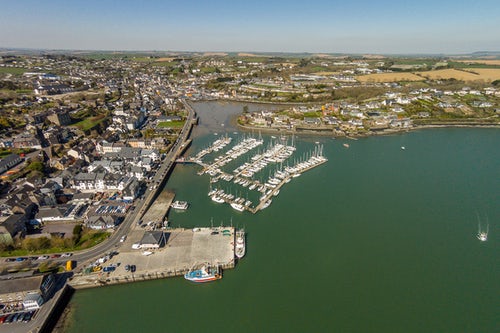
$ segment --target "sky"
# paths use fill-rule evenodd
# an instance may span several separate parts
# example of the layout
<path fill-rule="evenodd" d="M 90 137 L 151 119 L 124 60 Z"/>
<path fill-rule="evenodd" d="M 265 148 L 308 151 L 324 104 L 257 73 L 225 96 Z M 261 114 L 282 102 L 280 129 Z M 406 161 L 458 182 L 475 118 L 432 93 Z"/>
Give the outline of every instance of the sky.
<path fill-rule="evenodd" d="M 180 51 L 215 52 L 289 52 L 332 53 L 415 54 L 459 54 L 480 51 L 500 51 L 500 0 L 416 0 L 412 1 L 366 0 L 334 0 L 280 1 L 200 0 L 131 1 L 91 0 L 83 1 L 61 0 L 41 1 L 0 1 L 0 47 L 7 48 L 57 49 L 80 50 Z"/>

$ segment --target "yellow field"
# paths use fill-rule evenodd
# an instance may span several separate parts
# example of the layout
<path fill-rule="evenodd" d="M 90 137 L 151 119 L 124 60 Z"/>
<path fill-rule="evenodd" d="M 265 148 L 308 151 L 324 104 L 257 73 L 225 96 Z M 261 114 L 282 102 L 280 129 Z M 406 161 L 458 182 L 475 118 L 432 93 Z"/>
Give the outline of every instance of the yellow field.
<path fill-rule="evenodd" d="M 465 81 L 475 81 L 479 80 L 488 81 L 492 81 L 500 79 L 500 69 L 487 69 L 471 68 L 466 71 L 462 71 L 453 69 L 447 69 L 432 71 L 421 72 L 420 75 L 432 79 L 455 79 Z"/>
<path fill-rule="evenodd" d="M 163 58 L 159 58 L 154 61 L 158 62 L 170 62 L 174 60 L 176 58 L 170 57 L 161 57 Z"/>
<path fill-rule="evenodd" d="M 495 65 L 500 65 L 500 60 L 486 60 L 480 59 L 482 60 L 455 60 L 453 61 L 464 63 L 478 64 Z"/>
<path fill-rule="evenodd" d="M 475 68 L 466 70 L 479 74 L 480 77 L 486 81 L 491 81 L 500 80 L 500 69 L 480 68 Z"/>
<path fill-rule="evenodd" d="M 259 55 L 250 53 L 238 53 L 238 57 L 260 57 Z"/>
<path fill-rule="evenodd" d="M 360 75 L 355 78 L 360 82 L 388 82 L 409 81 L 422 81 L 426 79 L 422 77 L 411 73 L 379 73 L 381 74 L 376 74 Z"/>

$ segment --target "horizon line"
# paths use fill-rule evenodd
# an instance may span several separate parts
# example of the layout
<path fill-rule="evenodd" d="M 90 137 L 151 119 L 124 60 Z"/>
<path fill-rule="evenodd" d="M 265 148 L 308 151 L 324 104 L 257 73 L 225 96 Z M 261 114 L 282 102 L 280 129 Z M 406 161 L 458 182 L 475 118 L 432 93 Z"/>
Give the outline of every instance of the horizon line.
<path fill-rule="evenodd" d="M 300 51 L 235 51 L 213 50 L 199 50 L 195 51 L 191 50 L 160 50 L 154 49 L 142 50 L 138 49 L 134 50 L 118 49 L 81 49 L 59 48 L 44 48 L 22 47 L 4 47 L 0 46 L 0 50 L 21 51 L 70 52 L 105 52 L 128 53 L 224 53 L 229 54 L 234 53 L 263 54 L 309 54 L 313 55 L 317 54 L 334 55 L 416 55 L 424 55 L 447 56 L 459 56 L 479 54 L 483 53 L 494 54 L 500 54 L 500 51 L 484 50 L 465 53 L 421 52 L 401 52 L 403 53 L 393 52 L 382 53 L 376 52 L 322 52 Z"/>

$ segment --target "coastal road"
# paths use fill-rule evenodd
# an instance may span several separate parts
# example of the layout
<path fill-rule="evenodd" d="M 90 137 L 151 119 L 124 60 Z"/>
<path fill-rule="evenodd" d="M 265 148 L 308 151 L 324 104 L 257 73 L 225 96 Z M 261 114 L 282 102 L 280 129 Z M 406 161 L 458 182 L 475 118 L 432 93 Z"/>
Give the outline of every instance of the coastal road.
<path fill-rule="evenodd" d="M 109 253 L 118 249 L 121 244 L 120 239 L 123 235 L 128 235 L 133 225 L 139 221 L 150 206 L 162 188 L 166 181 L 167 176 L 175 164 L 175 161 L 184 149 L 193 125 L 193 120 L 196 116 L 194 110 L 184 101 L 182 101 L 188 111 L 188 115 L 185 124 L 181 130 L 178 138 L 173 144 L 171 148 L 164 158 L 160 167 L 155 174 L 147 188 L 143 196 L 144 199 L 137 199 L 134 203 L 135 209 L 127 215 L 119 227 L 108 239 L 97 245 L 91 248 L 75 252 L 71 258 L 59 258 L 56 262 L 64 262 L 69 259 L 77 261 L 79 267 L 83 263 L 93 261 Z"/>
<path fill-rule="evenodd" d="M 85 262 L 90 260 L 94 260 L 110 252 L 117 250 L 121 243 L 119 241 L 122 236 L 128 235 L 133 225 L 139 221 L 145 213 L 161 190 L 171 169 L 175 166 L 175 161 L 179 156 L 181 152 L 185 149 L 185 144 L 189 137 L 195 115 L 194 110 L 184 101 L 182 101 L 188 112 L 188 116 L 178 138 L 174 143 L 169 151 L 164 158 L 160 167 L 155 174 L 148 188 L 143 196 L 144 200 L 137 199 L 135 203 L 135 210 L 127 215 L 119 228 L 105 241 L 89 249 L 80 251 L 74 254 L 72 258 L 78 262 Z M 153 189 L 149 189 L 152 185 Z"/>

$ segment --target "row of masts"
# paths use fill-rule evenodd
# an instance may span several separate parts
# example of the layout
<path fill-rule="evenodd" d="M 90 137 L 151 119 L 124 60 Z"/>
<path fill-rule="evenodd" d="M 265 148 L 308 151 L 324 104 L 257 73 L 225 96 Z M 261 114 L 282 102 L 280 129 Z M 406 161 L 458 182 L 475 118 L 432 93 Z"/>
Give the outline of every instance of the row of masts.
<path fill-rule="evenodd" d="M 206 174 L 210 175 L 210 189 L 208 194 L 214 202 L 230 204 L 233 208 L 239 211 L 249 211 L 253 213 L 266 208 L 271 204 L 273 196 L 277 196 L 282 186 L 303 173 L 328 161 L 323 155 L 323 146 L 318 144 L 309 152 L 305 154 L 291 165 L 288 164 L 289 159 L 296 150 L 294 144 L 288 145 L 286 137 L 272 138 L 265 151 L 256 153 L 245 162 L 236 168 L 231 173 L 225 172 L 221 168 L 230 162 L 237 159 L 263 144 L 264 141 L 259 134 L 259 138 L 249 137 L 243 137 L 239 142 L 224 153 L 218 156 L 210 163 L 203 162 L 202 157 L 226 147 L 230 142 L 227 136 L 219 139 L 190 159 L 190 161 L 199 164 L 202 168 L 198 175 Z M 261 193 L 259 200 L 255 205 L 248 197 L 248 193 L 245 197 L 233 194 L 221 188 L 224 186 L 211 186 L 221 180 L 232 182 L 248 191 L 257 191 Z M 269 172 L 269 177 L 264 181 L 255 179 L 254 176 L 270 165 L 279 163 L 280 168 L 276 167 L 274 173 Z M 287 166 L 282 167 L 285 161 Z"/>

